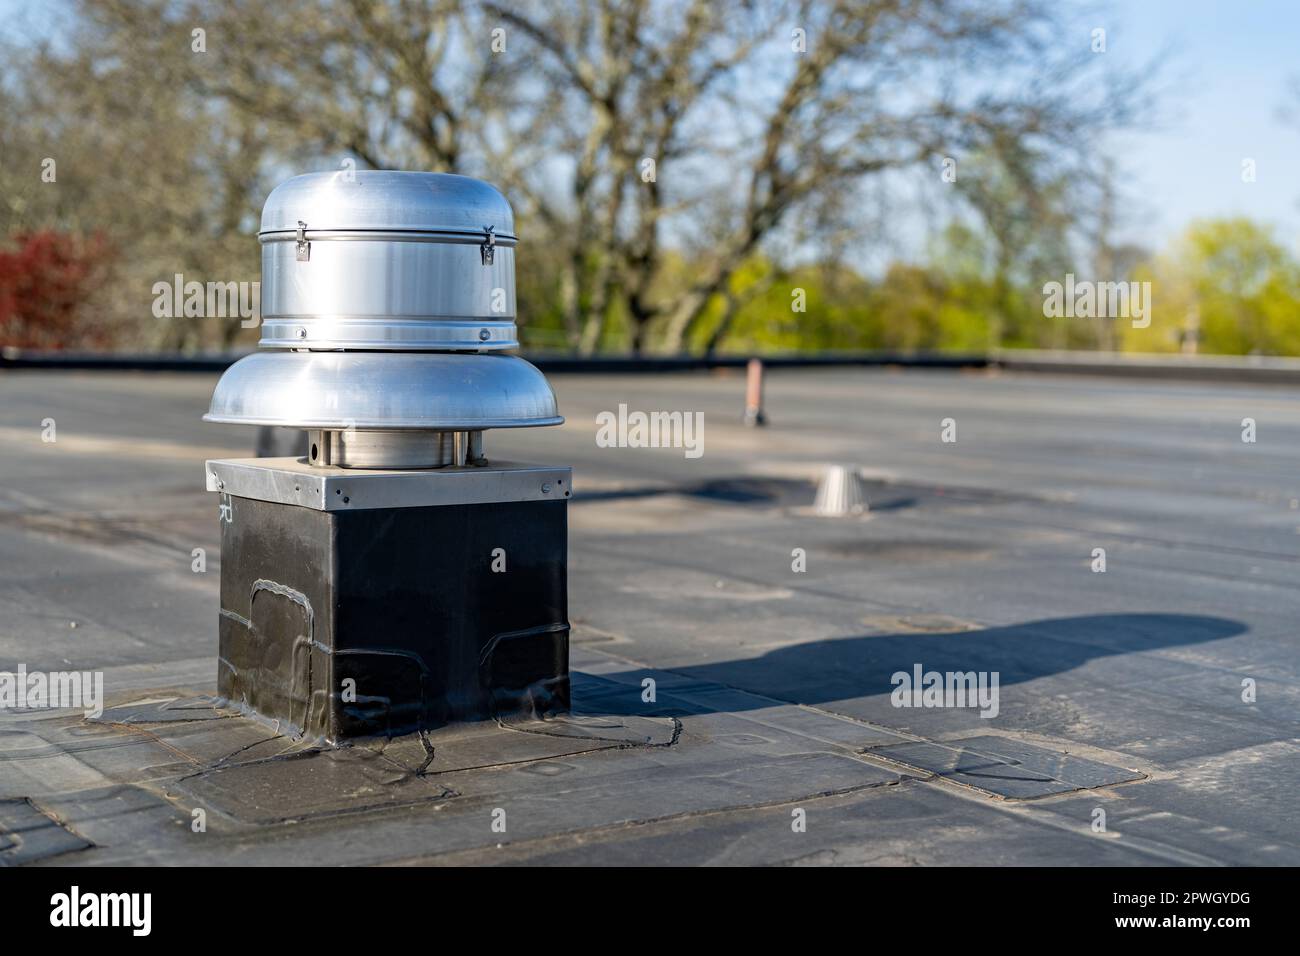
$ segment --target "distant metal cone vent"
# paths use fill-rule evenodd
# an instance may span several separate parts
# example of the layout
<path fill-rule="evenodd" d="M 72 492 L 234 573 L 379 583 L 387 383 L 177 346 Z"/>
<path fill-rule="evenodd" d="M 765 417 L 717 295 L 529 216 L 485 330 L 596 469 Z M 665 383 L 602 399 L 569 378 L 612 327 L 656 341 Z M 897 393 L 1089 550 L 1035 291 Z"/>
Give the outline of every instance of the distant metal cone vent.
<path fill-rule="evenodd" d="M 842 465 L 829 466 L 818 488 L 813 510 L 816 514 L 829 517 L 859 515 L 868 511 L 868 502 L 863 481 L 856 470 Z"/>

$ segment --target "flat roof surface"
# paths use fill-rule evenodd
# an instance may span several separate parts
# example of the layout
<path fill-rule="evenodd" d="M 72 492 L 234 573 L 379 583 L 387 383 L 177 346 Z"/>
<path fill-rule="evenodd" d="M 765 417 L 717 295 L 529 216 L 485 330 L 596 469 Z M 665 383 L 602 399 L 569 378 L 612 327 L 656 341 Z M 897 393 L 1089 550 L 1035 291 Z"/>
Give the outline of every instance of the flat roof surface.
<path fill-rule="evenodd" d="M 974 372 L 825 369 L 769 374 L 766 428 L 743 428 L 744 374 L 553 376 L 565 426 L 487 434 L 487 456 L 573 466 L 568 575 L 576 713 L 559 721 L 466 725 L 432 732 L 433 760 L 416 737 L 329 750 L 279 735 L 269 726 L 214 706 L 220 561 L 217 497 L 204 491 L 203 460 L 250 455 L 253 430 L 200 423 L 215 375 L 16 372 L 0 373 L 0 669 L 103 671 L 107 712 L 95 722 L 67 709 L 0 711 L 0 863 L 85 864 L 435 863 L 770 864 L 1300 864 L 1300 637 L 1300 393 L 1293 388 Z M 703 412 L 703 451 L 597 447 L 597 413 L 628 409 Z M 893 674 L 926 671 L 999 674 L 997 708 L 895 707 Z M 870 509 L 865 517 L 825 518 L 810 513 L 817 479 L 834 463 L 862 468 Z M 205 549 L 206 572 L 192 571 L 194 548 Z M 1253 419 L 1256 441 L 1243 442 L 1243 419 Z M 940 440 L 950 417 L 957 441 Z"/>

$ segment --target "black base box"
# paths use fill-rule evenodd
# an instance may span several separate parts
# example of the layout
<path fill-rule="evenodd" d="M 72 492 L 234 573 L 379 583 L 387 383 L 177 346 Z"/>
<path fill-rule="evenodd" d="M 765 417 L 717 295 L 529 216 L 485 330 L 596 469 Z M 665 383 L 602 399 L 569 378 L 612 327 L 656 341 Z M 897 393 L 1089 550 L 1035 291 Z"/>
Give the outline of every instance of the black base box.
<path fill-rule="evenodd" d="M 233 705 L 281 722 L 288 731 L 334 741 L 357 736 L 394 736 L 462 721 L 563 712 L 569 708 L 567 590 L 567 501 L 559 499 L 328 511 L 223 494 L 218 693 Z"/>

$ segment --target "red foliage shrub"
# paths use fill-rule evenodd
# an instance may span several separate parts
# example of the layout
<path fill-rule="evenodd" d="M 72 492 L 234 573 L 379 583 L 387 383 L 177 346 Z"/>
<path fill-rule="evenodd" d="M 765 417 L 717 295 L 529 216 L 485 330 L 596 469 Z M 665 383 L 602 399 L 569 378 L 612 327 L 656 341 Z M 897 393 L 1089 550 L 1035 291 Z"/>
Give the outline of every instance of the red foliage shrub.
<path fill-rule="evenodd" d="M 41 349 L 94 348 L 109 345 L 109 330 L 86 321 L 85 306 L 109 259 L 109 246 L 100 234 L 84 237 L 49 230 L 13 236 L 13 249 L 0 248 L 0 346 Z"/>

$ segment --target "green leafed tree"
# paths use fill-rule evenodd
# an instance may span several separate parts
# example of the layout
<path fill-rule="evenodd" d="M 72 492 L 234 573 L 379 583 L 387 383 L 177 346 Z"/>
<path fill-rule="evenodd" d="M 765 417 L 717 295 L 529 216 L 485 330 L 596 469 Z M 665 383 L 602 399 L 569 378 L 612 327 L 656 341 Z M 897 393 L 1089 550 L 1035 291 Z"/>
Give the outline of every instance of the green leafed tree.
<path fill-rule="evenodd" d="M 1194 222 L 1170 248 L 1152 262 L 1136 270 L 1134 279 L 1151 283 L 1151 327 L 1141 330 L 1121 322 L 1124 348 L 1139 351 L 1175 351 L 1229 354 L 1300 355 L 1300 265 L 1267 227 L 1242 217 Z"/>

